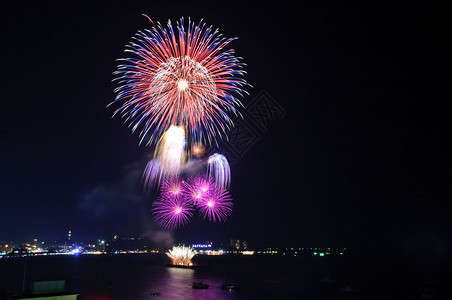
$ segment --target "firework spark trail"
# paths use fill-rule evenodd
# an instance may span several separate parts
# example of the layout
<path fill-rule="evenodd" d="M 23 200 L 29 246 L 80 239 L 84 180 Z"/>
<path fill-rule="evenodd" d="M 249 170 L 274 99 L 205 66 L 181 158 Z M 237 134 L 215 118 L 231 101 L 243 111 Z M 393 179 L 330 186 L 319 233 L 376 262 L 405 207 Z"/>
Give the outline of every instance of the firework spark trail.
<path fill-rule="evenodd" d="M 181 246 L 173 246 L 173 248 L 169 250 L 165 254 L 170 258 L 173 265 L 177 265 L 190 266 L 194 264 L 190 261 L 196 254 L 196 253 L 191 247 Z"/>
<path fill-rule="evenodd" d="M 216 186 L 207 195 L 202 197 L 201 200 L 197 203 L 197 207 L 201 216 L 205 219 L 207 217 L 209 221 L 220 222 L 224 222 L 232 211 L 232 205 L 233 207 L 232 199 L 229 194 L 227 190 Z"/>
<path fill-rule="evenodd" d="M 174 175 L 180 172 L 181 167 L 185 160 L 185 132 L 183 128 L 175 126 L 171 126 L 163 135 L 157 144 L 155 151 L 154 158 L 159 158 L 164 166 L 166 172 L 170 175 Z"/>
<path fill-rule="evenodd" d="M 175 176 L 179 174 L 186 159 L 185 150 L 185 146 L 186 142 L 185 137 L 185 130 L 181 127 L 171 126 L 162 136 L 156 146 L 154 157 L 147 165 L 143 174 L 145 187 L 149 187 L 155 184 L 159 184 L 161 180 L 171 176 Z"/>
<path fill-rule="evenodd" d="M 144 186 L 145 188 L 149 188 L 161 182 L 164 176 L 165 171 L 159 160 L 151 159 L 147 164 L 144 171 L 143 176 Z"/>
<path fill-rule="evenodd" d="M 151 143 L 172 125 L 185 127 L 193 142 L 211 142 L 224 135 L 233 124 L 228 112 L 239 115 L 237 108 L 242 105 L 235 95 L 242 96 L 247 93 L 243 88 L 248 85 L 242 77 L 245 73 L 240 57 L 236 57 L 232 49 L 225 49 L 234 38 L 225 39 L 218 31 L 208 27 L 201 21 L 197 24 L 189 20 L 186 27 L 182 17 L 174 29 L 170 20 L 166 29 L 159 23 L 150 30 L 139 31 L 133 38 L 132 42 L 126 46 L 125 52 L 133 54 L 135 58 L 122 58 L 115 73 L 118 86 L 115 90 L 116 98 L 111 104 L 119 102 L 121 106 L 113 113 L 121 115 L 134 131 L 140 128 L 140 144 L 146 139 L 147 144 Z"/>
<path fill-rule="evenodd" d="M 229 188 L 231 179 L 230 170 L 229 164 L 225 156 L 217 153 L 215 153 L 209 157 L 208 162 L 208 175 L 213 178 L 214 178 L 216 185 L 222 188 Z"/>
<path fill-rule="evenodd" d="M 196 206 L 201 202 L 203 198 L 207 196 L 215 187 L 214 180 L 211 178 L 203 176 L 197 176 L 192 178 L 188 181 L 184 183 L 185 191 L 185 198 Z"/>

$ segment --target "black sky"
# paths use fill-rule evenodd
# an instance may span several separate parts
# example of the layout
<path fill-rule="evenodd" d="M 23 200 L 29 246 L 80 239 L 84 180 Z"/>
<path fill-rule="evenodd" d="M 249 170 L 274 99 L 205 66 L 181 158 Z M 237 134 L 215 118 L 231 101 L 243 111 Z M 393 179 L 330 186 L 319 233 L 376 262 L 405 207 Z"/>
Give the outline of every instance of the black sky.
<path fill-rule="evenodd" d="M 2 158 L 0 216 L 0 240 L 62 237 L 70 229 L 81 238 L 111 237 L 115 232 L 125 236 L 140 235 L 158 230 L 151 220 L 150 207 L 154 196 L 140 194 L 140 173 L 151 149 L 138 145 L 138 139 L 119 118 L 111 119 L 113 110 L 105 107 L 114 97 L 112 80 L 117 58 L 123 57 L 124 46 L 138 30 L 151 27 L 141 14 L 146 13 L 155 21 L 177 20 L 182 16 L 201 19 L 217 28 L 227 37 L 239 37 L 231 45 L 248 65 L 246 79 L 253 87 L 243 101 L 245 105 L 262 90 L 267 91 L 285 110 L 284 117 L 270 124 L 269 131 L 232 168 L 232 194 L 236 203 L 233 214 L 226 224 L 212 224 L 198 220 L 173 234 L 176 240 L 219 240 L 231 238 L 247 239 L 256 244 L 332 245 L 362 248 L 395 245 L 405 250 L 425 244 L 434 247 L 441 253 L 450 249 L 451 203 L 450 66 L 450 23 L 446 9 L 418 2 L 361 4 L 357 6 L 333 3 L 303 3 L 298 7 L 277 1 L 271 5 L 263 4 L 167 2 L 108 2 L 103 5 L 88 3 L 19 3 L 2 8 L 2 130 Z"/>

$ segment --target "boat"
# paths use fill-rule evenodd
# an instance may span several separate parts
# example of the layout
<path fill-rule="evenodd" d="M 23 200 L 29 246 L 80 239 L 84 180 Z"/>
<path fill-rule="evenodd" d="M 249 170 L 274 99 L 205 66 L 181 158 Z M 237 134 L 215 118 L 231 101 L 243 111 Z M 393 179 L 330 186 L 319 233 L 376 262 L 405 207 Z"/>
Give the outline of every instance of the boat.
<path fill-rule="evenodd" d="M 193 282 L 193 283 L 192 287 L 196 289 L 208 289 L 209 285 L 205 283 L 201 282 Z"/>
<path fill-rule="evenodd" d="M 223 284 L 222 284 L 221 288 L 225 290 L 238 290 L 242 288 L 241 286 L 236 284 L 230 283 L 225 283 Z"/>
<path fill-rule="evenodd" d="M 152 292 L 151 291 L 150 296 L 154 296 L 155 297 L 160 296 L 160 292 Z"/>

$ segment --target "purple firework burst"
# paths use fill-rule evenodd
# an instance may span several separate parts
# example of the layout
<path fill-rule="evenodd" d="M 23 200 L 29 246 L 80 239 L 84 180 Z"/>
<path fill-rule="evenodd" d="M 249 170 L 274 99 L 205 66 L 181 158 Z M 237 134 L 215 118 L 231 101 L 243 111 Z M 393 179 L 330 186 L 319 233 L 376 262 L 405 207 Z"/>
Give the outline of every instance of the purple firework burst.
<path fill-rule="evenodd" d="M 202 176 L 197 176 L 184 183 L 184 192 L 185 190 L 187 200 L 197 206 L 202 199 L 212 191 L 214 190 L 215 184 L 213 178 Z"/>
<path fill-rule="evenodd" d="M 206 216 L 210 221 L 217 221 L 221 222 L 225 221 L 230 214 L 232 210 L 233 203 L 231 197 L 226 189 L 215 186 L 211 191 L 205 194 L 197 204 L 197 207 L 201 215 L 205 220 Z"/>
<path fill-rule="evenodd" d="M 182 197 L 173 197 L 166 195 L 161 195 L 153 204 L 153 213 L 155 221 L 160 225 L 165 228 L 169 228 L 174 229 L 182 227 L 189 223 L 190 219 L 193 214 L 193 208 L 189 202 Z"/>
<path fill-rule="evenodd" d="M 164 180 L 160 188 L 161 194 L 162 195 L 167 197 L 180 198 L 184 197 L 186 193 L 185 183 L 181 178 L 177 177 L 171 177 Z"/>
<path fill-rule="evenodd" d="M 177 177 L 171 177 L 164 180 L 161 186 L 161 194 L 157 200 L 153 204 L 153 213 L 155 221 L 163 227 L 166 228 L 177 228 L 182 227 L 189 223 L 189 219 L 193 214 L 193 208 L 190 202 L 186 200 L 185 194 L 184 181 Z"/>

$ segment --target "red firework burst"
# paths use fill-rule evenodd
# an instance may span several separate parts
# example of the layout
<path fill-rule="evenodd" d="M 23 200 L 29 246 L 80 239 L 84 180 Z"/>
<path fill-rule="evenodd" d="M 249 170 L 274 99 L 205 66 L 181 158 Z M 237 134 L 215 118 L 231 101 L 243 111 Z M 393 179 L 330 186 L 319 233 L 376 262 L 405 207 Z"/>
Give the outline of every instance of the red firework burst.
<path fill-rule="evenodd" d="M 115 91 L 117 95 L 114 102 L 120 102 L 121 106 L 114 113 L 124 116 L 134 132 L 140 126 L 140 143 L 147 139 L 149 144 L 172 125 L 185 127 L 194 142 L 210 142 L 225 133 L 233 124 L 227 112 L 238 114 L 237 107 L 242 105 L 236 96 L 247 92 L 242 88 L 248 84 L 242 77 L 244 64 L 240 62 L 241 58 L 234 56 L 234 50 L 225 50 L 226 46 L 233 40 L 222 37 L 218 30 L 214 30 L 201 22 L 197 25 L 189 19 L 187 28 L 185 25 L 182 17 L 175 30 L 170 20 L 166 29 L 160 23 L 151 30 L 140 31 L 134 36 L 134 41 L 127 46 L 126 52 L 135 54 L 135 58 L 120 59 L 121 63 L 115 73 L 119 86 Z"/>

